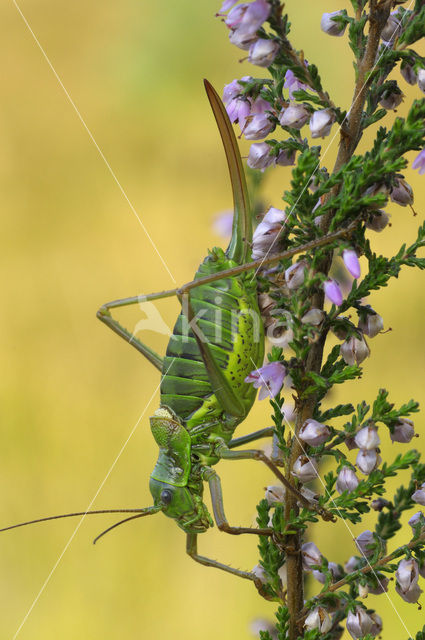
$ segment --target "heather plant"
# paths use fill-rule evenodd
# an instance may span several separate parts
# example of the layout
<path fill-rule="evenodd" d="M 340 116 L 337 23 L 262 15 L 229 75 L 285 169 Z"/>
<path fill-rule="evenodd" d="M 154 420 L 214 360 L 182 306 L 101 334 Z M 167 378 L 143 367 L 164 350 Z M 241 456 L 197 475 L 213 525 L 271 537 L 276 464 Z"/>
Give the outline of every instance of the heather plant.
<path fill-rule="evenodd" d="M 324 13 L 319 28 L 331 37 L 344 37 L 352 52 L 354 64 L 354 92 L 348 111 L 334 103 L 330 90 L 323 86 L 318 67 L 291 44 L 290 20 L 280 0 L 259 0 L 243 3 L 225 0 L 218 14 L 233 45 L 247 52 L 249 62 L 259 67 L 259 78 L 246 75 L 224 86 L 223 98 L 230 120 L 240 128 L 240 136 L 252 142 L 247 160 L 254 192 L 265 171 L 292 171 L 290 187 L 283 195 L 284 204 L 268 209 L 253 234 L 252 259 L 263 259 L 344 229 L 347 233 L 332 242 L 280 262 L 278 267 L 263 266 L 258 272 L 260 307 L 270 346 L 269 363 L 251 373 L 246 380 L 260 389 L 260 400 L 269 397 L 277 445 L 273 460 L 283 468 L 287 485 L 270 485 L 257 508 L 259 529 L 273 528 L 273 535 L 259 537 L 259 564 L 254 568 L 260 595 L 277 603 L 276 624 L 255 623 L 261 640 L 340 639 L 346 628 L 353 638 L 370 639 L 382 633 L 382 620 L 365 599 L 368 593 L 387 594 L 391 580 L 395 587 L 390 596 L 417 605 L 422 591 L 419 580 L 425 576 L 425 515 L 419 510 L 411 516 L 403 547 L 391 545 L 391 540 L 400 529 L 403 512 L 425 505 L 425 466 L 416 450 L 408 448 L 416 433 L 411 416 L 419 409 L 414 399 L 395 407 L 386 388 L 354 406 L 349 402 L 332 406 L 328 397 L 333 387 L 360 377 L 373 348 L 370 344 L 384 329 L 384 320 L 374 308 L 374 292 L 390 284 L 405 267 L 425 269 L 425 259 L 416 255 L 425 243 L 425 223 L 419 226 L 415 242 L 403 244 L 391 258 L 374 252 L 375 233 L 384 233 L 390 219 L 384 208 L 389 199 L 400 206 L 412 208 L 414 196 L 403 172 L 408 168 L 407 152 L 418 151 L 411 168 L 425 172 L 425 59 L 414 48 L 425 35 L 425 0 L 351 0 L 352 9 Z M 339 519 L 356 525 L 370 509 L 376 512 L 375 527 L 358 535 L 344 567 L 325 557 L 310 539 L 315 526 L 330 527 Z M 417 85 L 417 95 L 404 118 L 396 116 L 405 84 Z M 386 490 L 386 481 L 406 469 L 411 479 L 390 496 Z M 338 152 L 333 168 L 324 165 L 323 155 L 331 136 L 338 138 Z M 381 460 L 379 444 L 388 437 L 400 448 L 390 460 Z M 370 149 L 359 153 L 359 142 L 370 127 L 375 138 Z M 319 512 L 330 521 L 319 524 Z M 425 628 L 416 635 L 417 640 L 424 638 Z"/>

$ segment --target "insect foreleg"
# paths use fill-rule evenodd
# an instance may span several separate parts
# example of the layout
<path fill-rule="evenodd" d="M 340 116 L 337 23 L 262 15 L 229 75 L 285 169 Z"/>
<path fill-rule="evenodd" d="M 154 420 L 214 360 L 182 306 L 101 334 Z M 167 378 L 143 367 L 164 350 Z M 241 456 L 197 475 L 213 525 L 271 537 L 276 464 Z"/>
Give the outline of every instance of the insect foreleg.
<path fill-rule="evenodd" d="M 203 478 L 208 481 L 210 490 L 214 517 L 218 527 L 220 530 L 233 535 L 248 534 L 252 534 L 269 536 L 273 534 L 273 529 L 263 529 L 248 527 L 236 527 L 229 525 L 226 517 L 224 511 L 223 499 L 220 479 L 217 473 L 210 467 L 205 467 L 203 471 Z"/>
<path fill-rule="evenodd" d="M 188 533 L 187 536 L 186 550 L 189 556 L 199 563 L 205 566 L 214 567 L 220 569 L 237 576 L 245 579 L 252 580 L 260 590 L 262 584 L 254 573 L 240 570 L 205 557 L 198 554 L 197 549 L 197 534 Z"/>
<path fill-rule="evenodd" d="M 267 427 L 247 435 L 236 438 L 232 440 L 228 443 L 228 448 L 231 449 L 244 445 L 261 438 L 270 437 L 274 435 L 274 427 Z"/>
<path fill-rule="evenodd" d="M 162 299 L 176 295 L 176 289 L 145 295 L 135 296 L 117 300 L 106 303 L 97 311 L 97 317 L 118 335 L 144 355 L 156 368 L 162 371 L 163 360 L 158 354 L 147 345 L 142 342 L 132 333 L 124 327 L 116 320 L 112 317 L 111 312 L 112 309 L 138 304 L 158 299 Z"/>

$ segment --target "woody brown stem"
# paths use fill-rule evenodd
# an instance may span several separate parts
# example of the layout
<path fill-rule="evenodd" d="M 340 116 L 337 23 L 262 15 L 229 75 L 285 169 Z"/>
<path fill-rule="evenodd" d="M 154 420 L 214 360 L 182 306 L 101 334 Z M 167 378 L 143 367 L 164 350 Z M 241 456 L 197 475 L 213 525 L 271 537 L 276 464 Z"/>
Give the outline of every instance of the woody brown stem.
<path fill-rule="evenodd" d="M 369 75 L 374 66 L 379 45 L 381 32 L 390 14 L 392 0 L 370 0 L 369 31 L 367 45 L 362 59 L 358 61 L 356 83 L 352 103 L 346 121 L 346 126 L 342 129 L 337 157 L 333 172 L 338 172 L 350 159 L 356 148 L 362 132 L 361 121 L 369 83 Z M 287 566 L 288 584 L 287 601 L 290 617 L 289 640 L 295 640 L 302 631 L 303 620 L 299 617 L 303 607 L 303 574 L 301 552 L 301 534 L 293 534 L 288 541 L 293 546 L 293 553 L 287 557 Z M 298 438 L 299 430 L 307 419 L 312 417 L 317 400 L 316 396 L 312 395 L 307 398 L 302 398 L 302 390 L 299 391 L 297 405 L 297 417 L 294 436 L 292 440 L 291 451 L 287 478 L 291 478 L 290 472 L 295 461 L 302 452 L 302 446 Z M 323 331 L 317 342 L 312 344 L 304 365 L 304 376 L 306 380 L 309 372 L 320 373 L 327 331 Z M 324 294 L 322 289 L 318 289 L 312 294 L 311 307 L 323 309 Z M 288 521 L 292 509 L 297 513 L 297 503 L 290 494 L 285 507 L 285 517 Z M 318 271 L 327 275 L 332 263 L 332 255 L 327 255 L 318 267 Z M 323 218 L 321 225 L 322 231 L 327 234 L 334 214 L 330 210 Z M 331 198 L 337 191 L 329 194 Z"/>

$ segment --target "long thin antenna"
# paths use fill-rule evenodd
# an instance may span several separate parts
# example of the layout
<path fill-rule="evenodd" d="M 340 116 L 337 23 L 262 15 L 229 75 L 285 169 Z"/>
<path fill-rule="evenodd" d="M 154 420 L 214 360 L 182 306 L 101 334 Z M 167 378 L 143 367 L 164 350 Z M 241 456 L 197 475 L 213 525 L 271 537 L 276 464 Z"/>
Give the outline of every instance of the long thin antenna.
<path fill-rule="evenodd" d="M 141 513 L 124 519 L 120 521 L 109 527 L 98 535 L 93 541 L 93 544 L 97 544 L 95 543 L 103 536 L 108 533 L 115 528 L 125 523 L 135 519 L 140 518 L 144 516 L 149 515 L 152 513 L 156 513 L 158 511 L 157 510 L 146 513 Z"/>
<path fill-rule="evenodd" d="M 114 509 L 96 510 L 77 512 L 46 517 L 33 520 L 13 525 L 0 529 L 1 532 L 37 523 L 63 518 L 98 514 L 121 513 L 136 513 L 144 515 L 147 510 L 155 509 L 155 512 L 161 509 L 158 507 L 151 507 L 147 508 L 140 508 L 118 509 Z M 150 514 L 153 511 L 149 511 Z"/>

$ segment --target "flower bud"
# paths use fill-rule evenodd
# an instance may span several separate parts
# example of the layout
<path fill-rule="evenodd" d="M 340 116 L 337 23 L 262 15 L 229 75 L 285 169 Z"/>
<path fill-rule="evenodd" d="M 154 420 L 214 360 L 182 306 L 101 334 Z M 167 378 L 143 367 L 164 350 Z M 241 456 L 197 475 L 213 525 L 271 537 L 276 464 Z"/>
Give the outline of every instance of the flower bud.
<path fill-rule="evenodd" d="M 359 597 L 361 598 L 365 598 L 368 596 L 369 592 L 369 586 L 367 585 L 359 584 L 358 587 Z"/>
<path fill-rule="evenodd" d="M 374 622 L 373 620 L 362 607 L 356 607 L 355 612 L 349 612 L 347 617 L 346 624 L 347 629 L 352 637 L 353 639 L 361 638 L 371 632 Z"/>
<path fill-rule="evenodd" d="M 377 448 L 380 443 L 380 439 L 377 432 L 376 428 L 373 426 L 367 426 L 359 430 L 356 435 L 355 438 L 356 445 L 361 449 L 371 450 Z"/>
<path fill-rule="evenodd" d="M 413 190 L 411 186 L 402 178 L 397 178 L 393 187 L 390 194 L 390 199 L 397 204 L 404 206 L 412 205 L 414 201 Z"/>
<path fill-rule="evenodd" d="M 270 154 L 270 146 L 265 142 L 260 143 L 254 143 L 251 145 L 247 161 L 247 165 L 252 169 L 258 169 L 263 170 L 273 164 L 274 158 Z"/>
<path fill-rule="evenodd" d="M 332 621 L 330 616 L 326 610 L 322 607 L 318 606 L 309 613 L 305 620 L 304 626 L 308 630 L 318 629 L 321 634 L 326 634 L 332 627 Z"/>
<path fill-rule="evenodd" d="M 301 319 L 302 324 L 310 324 L 314 326 L 319 326 L 323 321 L 325 317 L 325 312 L 320 309 L 313 308 L 308 311 Z"/>
<path fill-rule="evenodd" d="M 386 110 L 394 110 L 400 105 L 403 100 L 404 95 L 394 81 L 388 88 L 383 91 L 379 100 L 379 104 Z"/>
<path fill-rule="evenodd" d="M 417 79 L 418 86 L 422 92 L 425 92 L 425 68 L 424 70 L 423 68 L 418 70 Z"/>
<path fill-rule="evenodd" d="M 371 508 L 375 511 L 380 512 L 382 511 L 384 507 L 388 506 L 390 503 L 386 500 L 382 498 L 377 498 L 371 502 Z"/>
<path fill-rule="evenodd" d="M 322 16 L 320 25 L 323 32 L 329 35 L 336 36 L 342 36 L 344 33 L 346 28 L 346 24 L 342 24 L 333 20 L 335 16 L 343 15 L 343 10 L 339 10 L 328 13 L 324 13 Z"/>
<path fill-rule="evenodd" d="M 364 334 L 371 338 L 376 337 L 384 328 L 383 319 L 378 313 L 373 312 L 366 315 L 367 316 L 360 317 L 358 327 L 362 332 Z"/>
<path fill-rule="evenodd" d="M 275 630 L 275 625 L 265 619 L 259 618 L 255 618 L 250 624 L 250 631 L 253 636 L 260 637 L 260 632 L 268 632 L 273 639 L 274 640 L 276 639 Z"/>
<path fill-rule="evenodd" d="M 249 52 L 248 61 L 253 64 L 262 67 L 269 67 L 273 62 L 279 50 L 279 43 L 273 40 L 260 38 L 250 45 Z"/>
<path fill-rule="evenodd" d="M 411 85 L 415 85 L 417 82 L 417 75 L 415 72 L 414 68 L 408 63 L 404 61 L 403 61 L 401 65 L 400 70 L 402 76 L 407 83 Z"/>
<path fill-rule="evenodd" d="M 308 121 L 310 117 L 310 113 L 304 105 L 300 104 L 290 104 L 286 109 L 282 110 L 279 117 L 279 121 L 282 127 L 291 127 L 297 129 L 301 129 L 304 124 Z"/>
<path fill-rule="evenodd" d="M 252 256 L 253 260 L 260 259 L 269 254 L 274 248 L 274 252 L 279 250 L 277 239 L 282 230 L 282 226 L 286 219 L 286 215 L 283 211 L 273 207 L 271 207 L 266 213 L 263 219 L 254 230 L 252 246 Z"/>
<path fill-rule="evenodd" d="M 355 556 L 351 556 L 344 566 L 346 573 L 351 573 L 355 571 L 359 568 L 360 559 L 359 558 Z"/>
<path fill-rule="evenodd" d="M 370 351 L 363 337 L 359 339 L 354 336 L 351 336 L 341 345 L 340 350 L 341 355 L 346 363 L 346 364 L 351 365 L 355 364 L 359 365 L 370 355 Z"/>
<path fill-rule="evenodd" d="M 285 272 L 285 280 L 287 285 L 290 290 L 294 290 L 298 288 L 303 284 L 305 276 L 304 272 L 307 266 L 306 262 L 302 260 L 291 265 Z"/>
<path fill-rule="evenodd" d="M 373 545 L 375 548 L 376 542 L 374 538 L 373 534 L 370 530 L 366 530 L 360 534 L 355 540 L 356 545 L 362 554 L 367 557 L 371 556 L 374 552 L 374 547 L 373 549 L 369 548 Z"/>
<path fill-rule="evenodd" d="M 322 444 L 328 440 L 330 436 L 330 432 L 329 428 L 325 425 L 313 419 L 307 419 L 302 426 L 299 433 L 299 438 L 311 446 L 316 447 Z"/>
<path fill-rule="evenodd" d="M 421 488 L 415 491 L 412 495 L 412 500 L 417 503 L 423 505 L 421 506 L 425 506 L 425 481 L 421 486 Z"/>
<path fill-rule="evenodd" d="M 407 558 L 401 560 L 395 573 L 396 578 L 401 591 L 405 592 L 418 583 L 419 573 L 419 569 L 418 564 L 414 558 L 405 559 Z"/>
<path fill-rule="evenodd" d="M 270 506 L 277 504 L 283 504 L 285 497 L 285 488 L 281 485 L 271 485 L 266 487 L 265 494 L 265 498 L 267 502 Z"/>
<path fill-rule="evenodd" d="M 383 576 L 380 576 L 377 580 L 377 585 L 373 587 L 369 585 L 369 592 L 374 595 L 380 595 L 388 591 L 389 579 Z"/>
<path fill-rule="evenodd" d="M 414 427 L 414 423 L 406 418 L 401 418 L 394 426 L 392 431 L 390 431 L 390 437 L 393 442 L 407 443 L 411 441 L 415 434 Z"/>
<path fill-rule="evenodd" d="M 400 36 L 401 32 L 401 23 L 400 18 L 397 11 L 392 11 L 381 33 L 381 38 L 386 42 L 392 42 L 395 38 Z"/>
<path fill-rule="evenodd" d="M 256 140 L 264 138 L 275 128 L 275 125 L 270 121 L 268 117 L 265 113 L 257 114 L 252 115 L 252 110 L 251 115 L 246 119 L 246 123 L 242 131 L 243 134 L 247 140 Z"/>
<path fill-rule="evenodd" d="M 301 548 L 301 552 L 303 564 L 305 570 L 310 571 L 312 567 L 317 565 L 321 565 L 323 557 L 316 545 L 312 542 L 308 542 L 303 544 Z"/>
<path fill-rule="evenodd" d="M 421 529 L 425 529 L 425 517 L 423 513 L 424 512 L 418 511 L 409 519 L 408 523 L 412 528 L 413 532 L 414 532 L 419 522 L 420 524 L 421 522 Z"/>
<path fill-rule="evenodd" d="M 335 280 L 330 279 L 324 282 L 323 286 L 325 294 L 330 301 L 337 306 L 341 305 L 343 301 L 343 298 L 341 290 L 339 286 Z"/>
<path fill-rule="evenodd" d="M 317 461 L 313 458 L 309 458 L 301 454 L 294 463 L 292 471 L 292 475 L 298 478 L 301 482 L 305 483 L 317 478 L 318 476 Z"/>
<path fill-rule="evenodd" d="M 345 466 L 340 470 L 336 483 L 336 490 L 341 494 L 346 490 L 349 494 L 356 489 L 359 483 L 359 481 L 354 471 L 351 467 Z"/>
<path fill-rule="evenodd" d="M 366 449 L 360 449 L 357 455 L 356 464 L 360 471 L 365 475 L 369 475 L 373 470 L 377 468 L 382 461 L 381 457 L 380 457 L 375 449 L 368 450 Z"/>
<path fill-rule="evenodd" d="M 282 149 L 278 154 L 275 160 L 277 165 L 282 166 L 293 166 L 295 163 L 295 154 L 296 154 L 295 150 L 286 149 Z"/>
<path fill-rule="evenodd" d="M 376 636 L 382 631 L 383 627 L 383 623 L 381 617 L 375 612 L 374 612 L 370 614 L 370 616 L 373 621 L 373 625 L 370 631 L 370 634 L 375 637 Z"/>
<path fill-rule="evenodd" d="M 390 217 L 385 212 L 381 210 L 370 212 L 367 220 L 365 223 L 365 227 L 376 232 L 381 232 L 388 225 Z"/>
<path fill-rule="evenodd" d="M 263 584 L 267 584 L 268 580 L 268 578 L 267 574 L 265 570 L 261 565 L 258 564 L 253 567 L 252 572 Z"/>
<path fill-rule="evenodd" d="M 360 266 L 357 254 L 353 249 L 345 249 L 342 254 L 344 263 L 347 269 L 351 275 L 355 278 L 359 278 L 361 274 Z"/>
<path fill-rule="evenodd" d="M 323 110 L 315 111 L 311 116 L 309 124 L 311 132 L 312 138 L 323 138 L 329 135 L 330 131 L 335 120 L 335 116 L 333 112 L 329 109 L 325 109 Z"/>

